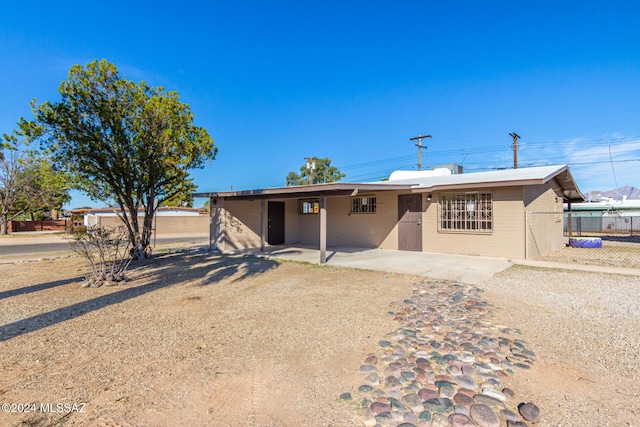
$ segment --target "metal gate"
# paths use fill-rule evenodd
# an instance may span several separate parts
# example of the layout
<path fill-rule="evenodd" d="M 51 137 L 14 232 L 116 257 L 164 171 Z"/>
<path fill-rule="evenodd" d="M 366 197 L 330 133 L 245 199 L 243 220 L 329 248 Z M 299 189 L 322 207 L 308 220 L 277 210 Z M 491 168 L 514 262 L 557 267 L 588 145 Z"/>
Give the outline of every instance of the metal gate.
<path fill-rule="evenodd" d="M 419 194 L 415 195 L 398 195 L 398 250 L 422 251 L 422 196 Z"/>

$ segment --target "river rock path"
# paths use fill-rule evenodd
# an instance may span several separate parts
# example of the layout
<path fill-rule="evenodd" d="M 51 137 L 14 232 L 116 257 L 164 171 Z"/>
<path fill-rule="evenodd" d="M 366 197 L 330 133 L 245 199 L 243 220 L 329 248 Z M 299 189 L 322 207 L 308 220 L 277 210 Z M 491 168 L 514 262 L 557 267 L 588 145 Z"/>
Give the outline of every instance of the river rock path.
<path fill-rule="evenodd" d="M 359 370 L 363 380 L 353 392 L 345 392 L 339 398 L 355 403 L 358 408 L 357 419 L 363 426 L 398 427 L 525 427 L 541 420 L 541 410 L 535 403 L 515 400 L 516 393 L 505 385 L 509 377 L 521 369 L 531 369 L 536 358 L 520 335 L 520 331 L 492 323 L 491 318 L 496 309 L 482 298 L 482 289 L 466 284 L 442 281 L 425 281 L 414 284 L 412 297 L 391 303 L 389 314 L 401 325 L 379 341 L 379 348 L 367 355 Z"/>

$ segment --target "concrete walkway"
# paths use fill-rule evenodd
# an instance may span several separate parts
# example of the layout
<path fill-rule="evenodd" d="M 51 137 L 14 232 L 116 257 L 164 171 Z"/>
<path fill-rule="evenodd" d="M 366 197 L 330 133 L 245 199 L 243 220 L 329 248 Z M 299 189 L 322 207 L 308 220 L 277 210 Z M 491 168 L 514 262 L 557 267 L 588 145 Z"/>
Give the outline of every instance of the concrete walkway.
<path fill-rule="evenodd" d="M 634 275 L 640 277 L 640 270 L 614 267 L 521 260 L 475 256 L 404 251 L 383 249 L 370 249 L 339 247 L 327 250 L 327 264 L 330 265 L 421 276 L 476 284 L 510 267 L 515 264 L 543 268 L 574 270 L 600 273 Z M 268 258 L 288 260 L 319 264 L 319 250 L 306 247 L 290 247 L 276 246 L 265 248 L 265 253 L 256 255 Z"/>
<path fill-rule="evenodd" d="M 422 276 L 457 281 L 474 284 L 510 267 L 512 264 L 507 259 L 430 253 L 381 249 L 341 248 L 327 249 L 327 264 L 331 265 Z M 270 247 L 265 249 L 264 257 L 313 263 L 319 264 L 319 250 L 301 247 Z"/>

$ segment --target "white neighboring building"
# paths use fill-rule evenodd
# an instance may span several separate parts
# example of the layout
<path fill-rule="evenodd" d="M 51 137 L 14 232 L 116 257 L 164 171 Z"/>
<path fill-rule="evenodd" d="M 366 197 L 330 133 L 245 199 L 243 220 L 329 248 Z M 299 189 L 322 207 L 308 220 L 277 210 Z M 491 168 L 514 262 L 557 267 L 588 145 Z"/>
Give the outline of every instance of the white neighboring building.
<path fill-rule="evenodd" d="M 640 216 L 640 199 L 628 199 L 624 195 L 621 201 L 612 198 L 604 197 L 599 198 L 595 201 L 580 203 L 573 203 L 570 209 L 575 212 L 587 213 L 591 213 L 596 216 Z"/>
<path fill-rule="evenodd" d="M 84 215 L 84 225 L 88 227 L 99 224 L 100 222 L 100 218 L 114 218 L 118 216 L 119 208 L 98 208 L 94 209 L 81 209 L 71 210 L 72 214 L 79 214 Z M 171 207 L 162 207 L 162 206 L 157 209 L 156 214 L 157 217 L 196 217 L 208 214 L 203 209 L 193 208 Z M 138 215 L 139 219 L 144 217 L 144 210 L 139 208 Z"/>

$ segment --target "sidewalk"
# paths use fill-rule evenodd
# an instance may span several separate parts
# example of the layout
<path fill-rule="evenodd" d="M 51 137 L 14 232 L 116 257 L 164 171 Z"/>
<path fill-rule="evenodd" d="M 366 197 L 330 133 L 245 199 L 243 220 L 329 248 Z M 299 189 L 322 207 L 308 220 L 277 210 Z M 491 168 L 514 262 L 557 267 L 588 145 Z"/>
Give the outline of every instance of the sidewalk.
<path fill-rule="evenodd" d="M 20 233 L 11 234 L 4 236 L 0 236 L 0 246 L 28 245 L 39 244 L 44 244 L 64 242 L 65 233 L 55 232 L 22 232 Z"/>

